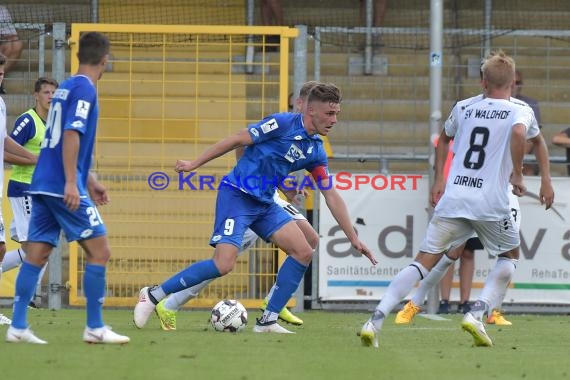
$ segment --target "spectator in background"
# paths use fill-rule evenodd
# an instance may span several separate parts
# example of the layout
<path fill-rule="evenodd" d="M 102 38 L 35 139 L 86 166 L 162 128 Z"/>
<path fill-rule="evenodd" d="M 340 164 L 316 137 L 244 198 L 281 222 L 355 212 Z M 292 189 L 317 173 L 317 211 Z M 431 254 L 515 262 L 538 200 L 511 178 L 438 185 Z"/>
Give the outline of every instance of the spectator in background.
<path fill-rule="evenodd" d="M 553 136 L 552 143 L 557 146 L 562 147 L 566 149 L 567 174 L 570 176 L 570 128 L 568 128 L 564 130 Z"/>
<path fill-rule="evenodd" d="M 279 0 L 261 0 L 261 16 L 262 24 L 268 26 L 283 26 L 284 24 L 283 9 L 281 5 Z M 268 35 L 265 40 L 266 44 L 270 44 L 273 46 L 266 46 L 265 51 L 268 52 L 275 52 L 279 51 L 280 35 Z"/>
<path fill-rule="evenodd" d="M 534 112 L 535 116 L 540 128 L 542 128 L 539 105 L 537 100 L 533 98 L 526 96 L 522 94 L 523 82 L 523 76 L 520 70 L 516 70 L 515 77 L 515 84 L 512 90 L 512 97 L 516 98 L 525 102 L 531 107 Z M 524 164 L 523 169 L 523 175 L 539 175 L 538 165 L 534 164 Z M 527 154 L 533 154 L 532 144 L 527 141 L 527 148 L 525 152 Z"/>
<path fill-rule="evenodd" d="M 0 53 L 7 57 L 7 62 L 5 66 L 5 73 L 9 72 L 16 64 L 21 55 L 23 48 L 23 44 L 18 35 L 8 9 L 4 6 L 0 6 Z M 0 94 L 5 94 L 6 92 L 3 85 L 0 88 Z"/>

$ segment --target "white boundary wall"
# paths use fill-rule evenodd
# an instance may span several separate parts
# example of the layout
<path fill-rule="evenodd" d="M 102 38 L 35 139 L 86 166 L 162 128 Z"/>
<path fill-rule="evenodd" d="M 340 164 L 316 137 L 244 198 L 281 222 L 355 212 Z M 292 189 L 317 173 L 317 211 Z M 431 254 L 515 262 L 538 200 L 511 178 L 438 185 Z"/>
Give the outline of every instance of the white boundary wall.
<path fill-rule="evenodd" d="M 428 180 L 426 175 L 418 181 L 416 190 L 411 189 L 412 181 L 407 181 L 405 190 L 375 190 L 369 185 L 360 185 L 359 189 L 339 190 L 347 205 L 361 239 L 374 251 L 379 262 L 375 267 L 352 249 L 326 206 L 322 196 L 320 201 L 319 228 L 321 236 L 318 259 L 318 300 L 323 301 L 377 301 L 382 298 L 387 286 L 396 273 L 412 261 L 423 238 L 429 218 L 427 204 Z M 553 183 L 556 195 L 553 210 L 546 211 L 533 196 L 525 196 L 520 199 L 522 217 L 521 234 L 521 258 L 504 302 L 516 304 L 570 304 L 570 178 L 554 178 Z M 495 260 L 484 251 L 476 251 L 475 259 L 476 267 L 471 300 L 476 299 L 489 270 L 493 268 Z M 539 177 L 530 177 L 525 179 L 530 194 L 538 195 L 540 183 Z M 458 289 L 453 288 L 452 300 L 458 300 Z"/>

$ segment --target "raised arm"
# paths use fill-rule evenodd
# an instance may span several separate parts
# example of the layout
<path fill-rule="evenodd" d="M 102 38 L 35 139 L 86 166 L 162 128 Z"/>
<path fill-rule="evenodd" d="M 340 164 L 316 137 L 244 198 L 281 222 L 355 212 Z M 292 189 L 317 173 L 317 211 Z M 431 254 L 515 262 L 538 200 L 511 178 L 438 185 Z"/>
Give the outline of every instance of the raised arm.
<path fill-rule="evenodd" d="M 196 169 L 208 162 L 229 152 L 239 147 L 253 144 L 253 141 L 247 129 L 244 129 L 231 136 L 225 138 L 214 144 L 208 148 L 193 161 L 185 160 L 179 160 L 176 162 L 175 169 L 178 172 L 188 172 Z"/>

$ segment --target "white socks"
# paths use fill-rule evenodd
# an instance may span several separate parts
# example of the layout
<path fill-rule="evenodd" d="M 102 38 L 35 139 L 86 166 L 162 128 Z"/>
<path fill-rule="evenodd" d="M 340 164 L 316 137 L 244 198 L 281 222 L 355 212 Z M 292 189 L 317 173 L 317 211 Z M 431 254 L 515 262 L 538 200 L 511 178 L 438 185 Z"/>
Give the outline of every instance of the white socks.
<path fill-rule="evenodd" d="M 402 299 L 409 294 L 418 281 L 427 276 L 428 270 L 418 262 L 415 261 L 398 273 L 391 282 L 386 292 L 381 301 L 376 308 L 376 312 L 379 311 L 386 317 Z M 381 318 L 373 321 L 375 328 L 379 330 L 385 318 Z"/>
<path fill-rule="evenodd" d="M 494 308 L 502 304 L 505 295 L 509 284 L 515 271 L 517 260 L 507 258 L 499 257 L 495 266 L 486 279 L 484 287 L 478 299 L 484 302 L 490 306 L 490 308 Z"/>
<path fill-rule="evenodd" d="M 16 249 L 6 252 L 6 253 L 2 262 L 2 266 L 4 271 L 8 271 L 17 267 L 22 264 L 25 257 L 25 252 L 21 249 Z"/>
<path fill-rule="evenodd" d="M 411 299 L 412 302 L 417 306 L 423 305 L 425 299 L 427 294 L 432 287 L 437 285 L 445 275 L 450 267 L 456 260 L 450 259 L 445 253 L 424 279 L 420 283 L 419 287 Z"/>
<path fill-rule="evenodd" d="M 178 292 L 174 293 L 169 296 L 165 302 L 164 306 L 169 310 L 177 311 L 186 303 L 190 300 L 198 296 L 201 290 L 205 288 L 208 284 L 215 279 L 209 279 L 191 287 Z"/>

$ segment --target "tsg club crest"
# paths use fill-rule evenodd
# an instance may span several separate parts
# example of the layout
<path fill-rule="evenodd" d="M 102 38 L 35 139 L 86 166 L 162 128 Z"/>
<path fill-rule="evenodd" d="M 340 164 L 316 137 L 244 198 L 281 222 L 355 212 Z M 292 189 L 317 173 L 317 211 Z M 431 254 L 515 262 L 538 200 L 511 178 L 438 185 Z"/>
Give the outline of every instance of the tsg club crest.
<path fill-rule="evenodd" d="M 289 162 L 293 163 L 298 160 L 307 158 L 299 147 L 294 144 L 292 144 L 288 150 L 287 154 L 284 156 Z"/>

